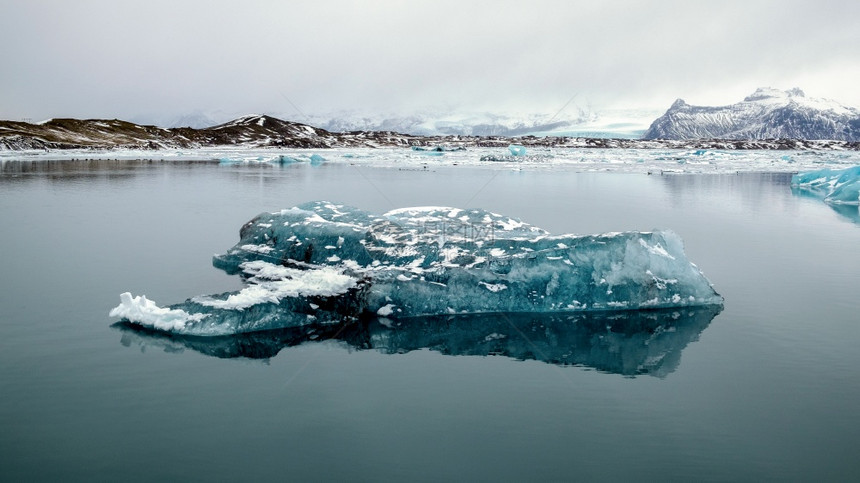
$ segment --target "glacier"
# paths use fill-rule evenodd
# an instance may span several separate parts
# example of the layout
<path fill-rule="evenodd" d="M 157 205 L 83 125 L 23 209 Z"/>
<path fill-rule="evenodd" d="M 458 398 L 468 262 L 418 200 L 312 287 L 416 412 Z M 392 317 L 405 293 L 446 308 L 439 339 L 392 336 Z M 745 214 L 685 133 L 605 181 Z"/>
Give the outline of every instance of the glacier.
<path fill-rule="evenodd" d="M 213 266 L 242 277 L 246 287 L 238 291 L 196 297 L 164 308 L 140 295 L 121 294 L 121 303 L 109 314 L 144 327 L 185 335 L 218 336 L 316 324 L 335 324 L 369 315 L 395 319 L 452 314 L 616 311 L 721 305 L 723 300 L 700 270 L 685 257 L 682 239 L 672 231 L 606 233 L 598 235 L 554 235 L 519 220 L 480 209 L 437 207 L 401 208 L 379 215 L 345 205 L 318 200 L 274 213 L 260 214 L 240 228 L 240 241 L 224 254 L 213 257 Z"/>
<path fill-rule="evenodd" d="M 860 205 L 860 165 L 849 168 L 836 170 L 832 169 L 824 169 L 799 173 L 792 176 L 791 181 L 791 187 L 808 192 L 813 195 L 821 198 L 828 204 Z"/>

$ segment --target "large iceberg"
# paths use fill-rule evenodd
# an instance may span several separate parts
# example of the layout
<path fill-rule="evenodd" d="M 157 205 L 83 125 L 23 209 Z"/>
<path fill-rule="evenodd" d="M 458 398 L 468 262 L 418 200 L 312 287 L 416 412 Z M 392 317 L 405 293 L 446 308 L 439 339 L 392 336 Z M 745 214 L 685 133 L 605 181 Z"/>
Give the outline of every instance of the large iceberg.
<path fill-rule="evenodd" d="M 860 205 L 860 165 L 850 168 L 839 170 L 825 169 L 800 173 L 793 176 L 791 180 L 791 186 L 797 189 L 805 191 L 822 198 L 826 202 L 830 204 Z"/>
<path fill-rule="evenodd" d="M 355 208 L 328 202 L 312 202 L 278 212 L 260 214 L 240 228 L 240 242 L 226 253 L 213 258 L 214 266 L 243 277 L 247 285 L 240 291 L 196 297 L 164 309 L 143 296 L 121 295 L 121 303 L 110 314 L 141 326 L 187 335 L 215 336 L 306 325 L 338 323 L 370 314 L 393 319 L 450 314 L 613 311 L 717 305 L 723 302 L 699 269 L 686 259 L 681 238 L 669 231 L 610 233 L 599 235 L 555 235 L 512 218 L 482 210 L 435 207 L 404 208 L 377 215 Z"/>

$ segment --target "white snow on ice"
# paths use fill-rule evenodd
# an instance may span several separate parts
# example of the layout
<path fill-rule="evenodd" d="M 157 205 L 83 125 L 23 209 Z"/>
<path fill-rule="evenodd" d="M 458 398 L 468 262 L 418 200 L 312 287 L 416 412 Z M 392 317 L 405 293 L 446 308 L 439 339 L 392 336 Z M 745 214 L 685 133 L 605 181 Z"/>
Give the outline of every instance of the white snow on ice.
<path fill-rule="evenodd" d="M 251 261 L 240 265 L 244 272 L 252 276 L 250 285 L 222 300 L 206 296 L 196 297 L 191 300 L 202 305 L 222 309 L 241 310 L 262 303 L 279 303 L 281 299 L 286 297 L 331 296 L 342 294 L 356 285 L 357 279 L 344 274 L 339 269 L 331 267 L 321 267 L 309 270 L 300 270 L 281 266 L 262 261 Z"/>
<path fill-rule="evenodd" d="M 168 331 L 178 331 L 185 327 L 188 322 L 196 322 L 208 317 L 208 314 L 189 314 L 183 310 L 163 308 L 158 306 L 155 301 L 148 300 L 145 295 L 133 297 L 128 291 L 120 295 L 121 304 L 109 311 L 111 317 L 123 318 L 147 327 Z"/>

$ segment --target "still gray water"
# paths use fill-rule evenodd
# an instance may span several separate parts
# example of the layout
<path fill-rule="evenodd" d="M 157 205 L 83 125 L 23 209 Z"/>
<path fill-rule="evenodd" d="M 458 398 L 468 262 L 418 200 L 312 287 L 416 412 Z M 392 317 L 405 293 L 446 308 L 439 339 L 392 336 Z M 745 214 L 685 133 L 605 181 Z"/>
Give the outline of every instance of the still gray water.
<path fill-rule="evenodd" d="M 856 448 L 860 440 L 860 330 L 857 295 L 860 231 L 856 208 L 832 209 L 821 201 L 791 193 L 787 174 L 655 175 L 498 170 L 460 167 L 408 170 L 345 165 L 229 166 L 208 163 L 68 162 L 5 163 L 0 179 L 0 248 L 4 266 L 0 301 L 0 480 L 218 480 L 257 479 L 393 481 L 412 480 L 615 480 L 619 479 L 730 480 L 856 480 L 860 475 Z M 726 300 L 723 310 L 620 317 L 494 316 L 431 319 L 393 328 L 372 321 L 343 330 L 293 331 L 207 341 L 166 337 L 117 325 L 107 314 L 125 290 L 167 305 L 195 295 L 239 289 L 241 281 L 211 267 L 211 256 L 236 244 L 240 226 L 257 214 L 319 199 L 333 200 L 377 212 L 408 206 L 435 205 L 478 207 L 516 217 L 557 234 L 670 228 L 684 239 L 688 257 L 702 269 Z"/>

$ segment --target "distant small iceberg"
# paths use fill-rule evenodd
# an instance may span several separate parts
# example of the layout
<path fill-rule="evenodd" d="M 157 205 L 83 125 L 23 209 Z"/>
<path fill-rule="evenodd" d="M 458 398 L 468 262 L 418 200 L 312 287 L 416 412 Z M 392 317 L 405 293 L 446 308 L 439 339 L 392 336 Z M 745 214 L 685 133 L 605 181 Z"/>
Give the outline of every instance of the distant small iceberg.
<path fill-rule="evenodd" d="M 428 146 L 411 146 L 411 150 L 419 152 L 447 152 L 466 151 L 466 148 L 462 146 L 448 146 L 444 145 Z"/>
<path fill-rule="evenodd" d="M 510 144 L 508 148 L 512 156 L 524 156 L 527 154 L 527 150 L 525 146 L 514 144 Z"/>
<path fill-rule="evenodd" d="M 465 151 L 467 149 L 462 146 L 448 146 L 444 145 L 428 146 L 422 146 L 412 145 L 411 150 L 419 154 L 430 156 L 443 156 L 447 152 Z"/>
<path fill-rule="evenodd" d="M 274 164 L 284 166 L 293 164 L 308 163 L 313 166 L 318 166 L 327 161 L 324 157 L 315 153 L 310 155 L 297 154 L 289 155 L 253 156 L 227 156 L 218 158 L 218 162 L 223 165 L 263 164 Z"/>
<path fill-rule="evenodd" d="M 800 190 L 807 191 L 816 196 L 822 198 L 824 202 L 831 204 L 860 205 L 860 165 L 850 168 L 839 170 L 825 169 L 800 173 L 793 176 L 791 180 L 791 186 Z"/>
<path fill-rule="evenodd" d="M 514 162 L 518 163 L 539 162 L 545 161 L 552 158 L 552 156 L 547 154 L 528 154 L 528 149 L 524 146 L 516 144 L 511 144 L 507 147 L 510 154 L 490 154 L 482 156 L 479 160 L 486 162 Z"/>
<path fill-rule="evenodd" d="M 807 196 L 822 200 L 841 216 L 855 223 L 860 224 L 860 165 L 850 168 L 838 170 L 826 169 L 799 173 L 791 177 L 791 187 L 794 194 L 801 196 Z"/>

